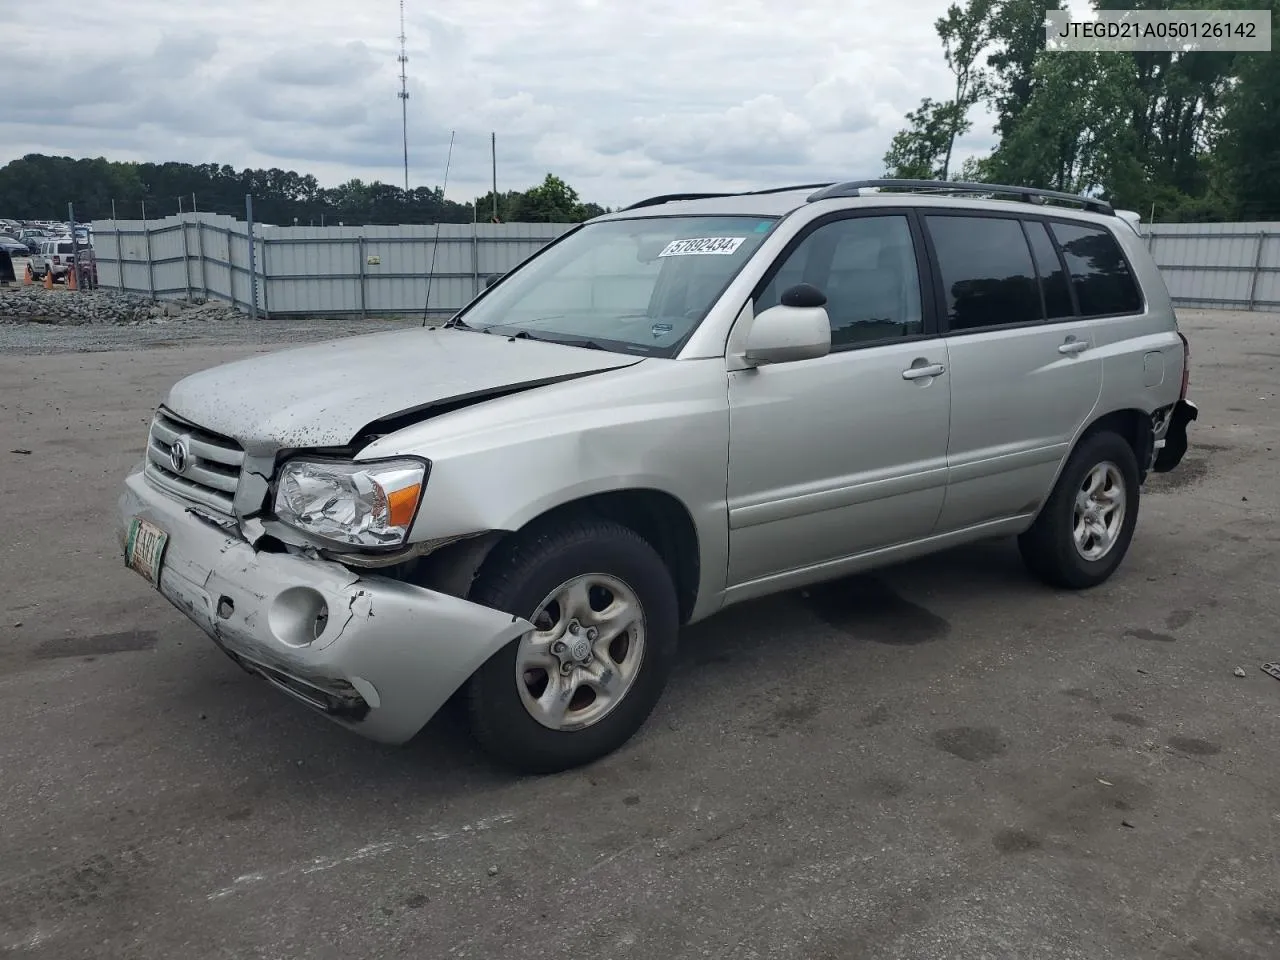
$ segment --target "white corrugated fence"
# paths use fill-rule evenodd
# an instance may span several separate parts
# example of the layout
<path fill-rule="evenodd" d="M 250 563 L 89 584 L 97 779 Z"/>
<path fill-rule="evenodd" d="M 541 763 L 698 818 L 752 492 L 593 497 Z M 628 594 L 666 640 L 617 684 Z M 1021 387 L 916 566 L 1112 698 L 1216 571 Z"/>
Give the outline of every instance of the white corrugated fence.
<path fill-rule="evenodd" d="M 541 223 L 294 227 L 254 224 L 255 250 L 250 263 L 247 222 L 225 215 L 188 213 L 153 221 L 94 221 L 94 242 L 100 285 L 164 299 L 204 298 L 225 300 L 250 312 L 255 301 L 261 315 L 360 316 L 377 315 L 452 314 L 480 292 L 488 275 L 506 272 L 574 225 Z"/>
<path fill-rule="evenodd" d="M 1234 222 L 1226 223 L 1148 224 L 1141 228 L 1154 259 L 1160 268 L 1176 306 L 1205 308 L 1280 311 L 1280 222 Z"/>

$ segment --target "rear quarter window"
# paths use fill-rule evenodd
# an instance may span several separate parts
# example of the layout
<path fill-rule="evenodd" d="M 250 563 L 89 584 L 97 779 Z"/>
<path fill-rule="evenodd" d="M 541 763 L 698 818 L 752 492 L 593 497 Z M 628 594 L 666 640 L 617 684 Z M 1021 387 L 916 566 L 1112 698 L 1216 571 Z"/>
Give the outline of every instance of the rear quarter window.
<path fill-rule="evenodd" d="M 1063 253 L 1082 317 L 1139 313 L 1142 308 L 1142 297 L 1119 243 L 1110 231 L 1093 225 L 1056 222 L 1051 224 L 1051 229 Z"/>

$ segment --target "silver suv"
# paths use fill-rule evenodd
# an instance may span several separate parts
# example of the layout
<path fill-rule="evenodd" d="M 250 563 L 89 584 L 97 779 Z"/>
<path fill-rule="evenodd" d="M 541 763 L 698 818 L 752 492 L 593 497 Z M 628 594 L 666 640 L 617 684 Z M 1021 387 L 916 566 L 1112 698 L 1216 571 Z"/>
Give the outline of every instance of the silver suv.
<path fill-rule="evenodd" d="M 1145 477 L 1178 465 L 1197 409 L 1187 399 L 1188 350 L 1162 279 L 1138 234 L 1104 202 L 1067 194 L 985 184 L 865 180 L 737 194 L 661 196 L 581 225 L 526 260 L 441 326 L 382 333 L 251 358 L 193 375 L 174 385 L 152 421 L 145 459 L 127 479 L 119 527 L 126 560 L 240 665 L 352 729 L 385 743 L 409 740 L 455 692 L 465 694 L 475 735 L 496 757 L 530 772 L 562 769 L 600 757 L 632 737 L 656 704 L 673 663 L 680 627 L 740 602 L 994 536 L 1014 536 L 1033 574 L 1062 589 L 1092 588 L 1112 576 L 1131 544 Z"/>

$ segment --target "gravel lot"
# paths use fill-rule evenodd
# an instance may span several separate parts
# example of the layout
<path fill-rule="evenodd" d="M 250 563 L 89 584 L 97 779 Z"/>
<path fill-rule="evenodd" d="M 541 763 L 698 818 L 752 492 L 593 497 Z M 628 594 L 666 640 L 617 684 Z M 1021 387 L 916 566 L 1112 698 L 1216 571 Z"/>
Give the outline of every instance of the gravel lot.
<path fill-rule="evenodd" d="M 972 960 L 979 958 L 1243 960 L 1280 957 L 1280 684 L 1258 668 L 1280 657 L 1280 485 L 1273 448 L 1280 446 L 1280 316 L 1183 311 L 1193 346 L 1193 394 L 1203 411 L 1181 471 L 1148 486 L 1135 545 L 1116 579 L 1088 595 L 1057 594 L 1029 580 L 1009 542 L 983 544 L 820 590 L 752 603 L 685 632 L 682 663 L 649 726 L 621 752 L 582 772 L 519 780 L 489 766 L 446 715 L 406 749 L 380 748 L 339 729 L 240 671 L 119 561 L 109 521 L 121 479 L 142 450 L 149 412 L 177 376 L 281 342 L 372 328 L 351 324 L 239 324 L 109 330 L 12 328 L 0 332 L 0 487 L 5 494 L 0 590 L 0 954 L 55 958 L 633 957 Z"/>

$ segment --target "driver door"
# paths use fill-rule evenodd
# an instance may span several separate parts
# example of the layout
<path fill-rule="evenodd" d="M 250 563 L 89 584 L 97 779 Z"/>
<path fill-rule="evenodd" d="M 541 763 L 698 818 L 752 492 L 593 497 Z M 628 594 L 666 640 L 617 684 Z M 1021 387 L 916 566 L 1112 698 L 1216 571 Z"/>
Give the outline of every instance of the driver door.
<path fill-rule="evenodd" d="M 820 220 L 802 233 L 765 278 L 753 304 L 756 314 L 778 303 L 781 292 L 798 282 L 812 283 L 827 295 L 832 334 L 831 353 L 819 358 L 729 372 L 730 438 L 728 478 L 730 542 L 729 587 L 749 595 L 836 575 L 860 555 L 925 538 L 934 531 L 945 498 L 950 407 L 947 343 L 937 334 L 932 298 L 922 297 L 923 246 L 917 222 L 909 211 L 840 214 Z"/>

